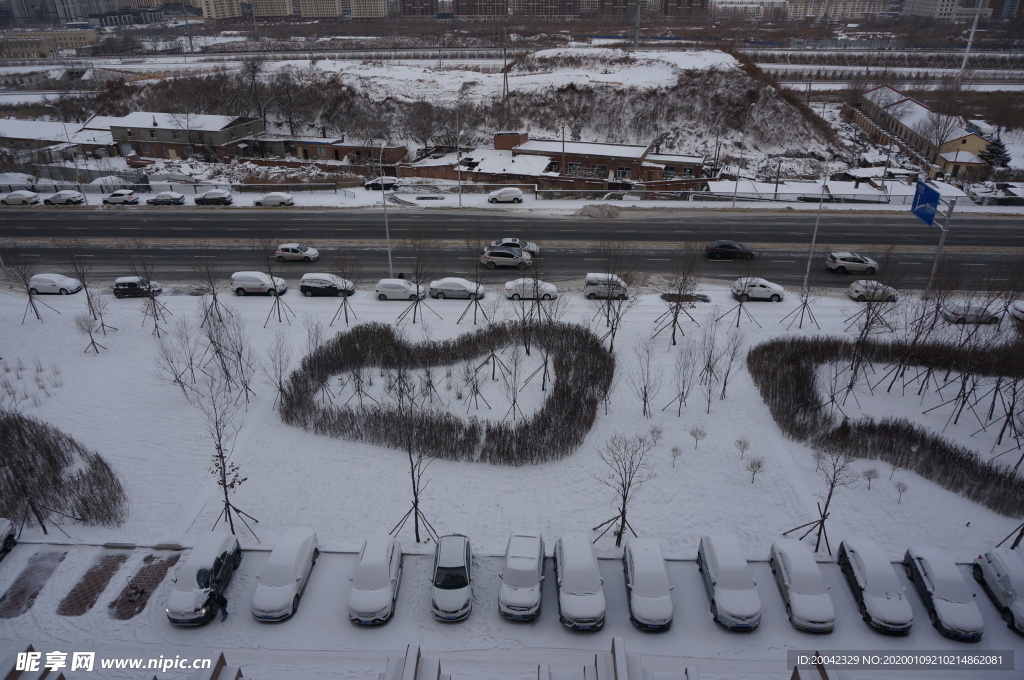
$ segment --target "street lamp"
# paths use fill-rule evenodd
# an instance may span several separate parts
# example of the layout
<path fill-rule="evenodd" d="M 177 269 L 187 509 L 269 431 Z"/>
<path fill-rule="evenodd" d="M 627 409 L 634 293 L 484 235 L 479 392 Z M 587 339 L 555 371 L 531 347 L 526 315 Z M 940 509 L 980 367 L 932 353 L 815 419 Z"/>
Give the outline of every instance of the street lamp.
<path fill-rule="evenodd" d="M 379 170 L 380 174 L 378 179 L 381 184 L 382 198 L 382 202 L 384 209 L 384 216 L 389 267 L 389 277 L 394 278 L 390 237 L 385 187 L 383 171 L 383 162 L 385 146 L 385 142 L 382 141 L 382 145 L 380 155 Z"/>
<path fill-rule="evenodd" d="M 461 170 L 461 135 L 463 131 L 461 128 L 457 131 L 457 165 L 458 187 L 458 199 L 459 207 L 462 208 L 462 193 Z"/>
<path fill-rule="evenodd" d="M 45 107 L 54 109 L 58 114 L 61 120 L 68 146 L 68 148 L 72 155 L 72 159 L 75 170 L 77 183 L 80 189 L 83 189 L 82 180 L 77 162 L 77 157 L 73 150 L 65 119 L 61 110 L 53 104 L 44 104 Z M 85 203 L 88 203 L 84 190 L 81 193 L 85 199 Z"/>
<path fill-rule="evenodd" d="M 748 107 L 740 137 L 740 143 L 741 149 L 743 144 L 743 140 L 748 126 L 750 114 L 755 106 L 755 103 L 751 103 Z M 732 204 L 732 208 L 735 208 L 737 199 L 739 178 L 739 167 L 737 167 L 734 189 L 734 194 Z M 743 163 L 743 151 L 741 150 L 740 162 Z"/>

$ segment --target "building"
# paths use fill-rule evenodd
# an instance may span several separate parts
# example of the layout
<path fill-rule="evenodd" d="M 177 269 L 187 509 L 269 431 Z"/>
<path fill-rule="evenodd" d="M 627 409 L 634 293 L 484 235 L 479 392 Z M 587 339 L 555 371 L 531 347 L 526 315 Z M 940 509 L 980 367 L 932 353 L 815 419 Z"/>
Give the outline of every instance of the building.
<path fill-rule="evenodd" d="M 256 17 L 280 17 L 291 16 L 293 13 L 292 0 L 253 0 L 253 5 Z"/>
<path fill-rule="evenodd" d="M 204 19 L 209 23 L 216 23 L 224 21 L 231 21 L 241 18 L 242 12 L 240 0 L 202 0 L 202 9 Z"/>
<path fill-rule="evenodd" d="M 90 24 L 94 26 L 116 26 L 150 24 L 163 21 L 164 17 L 162 7 L 144 7 L 140 8 L 122 8 L 109 12 L 90 14 L 88 18 Z"/>
<path fill-rule="evenodd" d="M 712 17 L 759 19 L 785 17 L 787 13 L 788 0 L 708 0 L 708 12 Z"/>
<path fill-rule="evenodd" d="M 439 11 L 438 0 L 401 0 L 399 12 L 403 16 L 414 16 L 435 17 Z"/>
<path fill-rule="evenodd" d="M 52 58 L 80 51 L 97 44 L 98 37 L 96 29 L 75 29 L 71 30 L 55 31 L 10 32 L 0 39 L 0 57 L 13 59 L 32 58 Z"/>
<path fill-rule="evenodd" d="M 787 18 L 791 20 L 806 20 L 815 21 L 861 19 L 881 14 L 887 14 L 893 12 L 893 4 L 891 0 L 788 0 L 787 11 Z"/>
<path fill-rule="evenodd" d="M 661 5 L 661 12 L 664 16 L 669 17 L 689 18 L 702 16 L 707 13 L 708 4 L 708 0 L 662 0 Z"/>
<path fill-rule="evenodd" d="M 455 16 L 463 20 L 495 20 L 509 17 L 508 0 L 454 0 L 453 11 Z"/>
<path fill-rule="evenodd" d="M 120 118 L 107 118 L 111 136 L 121 155 L 135 154 L 139 156 L 176 159 L 197 156 L 220 156 L 237 154 L 246 138 L 265 131 L 265 121 L 256 118 L 208 115 L 195 115 L 147 112 L 136 112 Z"/>
<path fill-rule="evenodd" d="M 351 17 L 353 21 L 371 21 L 386 18 L 388 14 L 387 0 L 350 0 L 351 12 Z"/>
<path fill-rule="evenodd" d="M 341 0 L 301 0 L 301 4 L 298 9 L 298 14 L 302 17 L 332 19 L 339 19 L 342 15 L 342 7 Z"/>
<path fill-rule="evenodd" d="M 554 21 L 573 21 L 578 19 L 581 11 L 581 0 L 511 0 L 511 12 L 516 16 L 539 17 Z"/>
<path fill-rule="evenodd" d="M 970 22 L 974 20 L 978 4 L 975 0 L 905 0 L 902 12 L 902 16 L 918 16 L 927 17 L 941 21 L 962 22 Z M 992 18 L 992 9 L 988 5 L 988 0 L 982 0 L 982 5 L 979 18 L 986 19 Z"/>

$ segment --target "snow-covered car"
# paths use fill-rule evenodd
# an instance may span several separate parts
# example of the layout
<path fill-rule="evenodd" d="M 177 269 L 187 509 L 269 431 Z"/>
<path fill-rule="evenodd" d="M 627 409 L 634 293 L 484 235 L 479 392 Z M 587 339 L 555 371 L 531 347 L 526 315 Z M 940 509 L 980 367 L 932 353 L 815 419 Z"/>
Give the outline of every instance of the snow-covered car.
<path fill-rule="evenodd" d="M 231 205 L 233 202 L 233 197 L 230 191 L 217 189 L 213 189 L 206 192 L 194 199 L 195 205 Z"/>
<path fill-rule="evenodd" d="M 603 590 L 603 582 L 590 539 L 583 532 L 570 532 L 563 535 L 556 541 L 553 560 L 557 584 L 560 621 L 570 629 L 596 631 L 604 627 L 606 613 L 606 602 Z"/>
<path fill-rule="evenodd" d="M 294 206 L 294 197 L 288 193 L 282 192 L 271 192 L 254 201 L 254 206 L 261 207 L 271 207 Z"/>
<path fill-rule="evenodd" d="M 392 617 L 402 576 L 403 558 L 400 543 L 394 538 L 387 535 L 377 535 L 365 540 L 360 550 L 358 562 L 350 580 L 351 584 L 347 604 L 348 615 L 351 621 L 361 625 L 377 625 L 385 623 Z"/>
<path fill-rule="evenodd" d="M 832 632 L 835 624 L 835 609 L 813 554 L 802 542 L 794 539 L 779 539 L 772 543 L 770 554 L 770 565 L 784 602 L 789 619 L 794 627 L 807 632 L 822 633 Z"/>
<path fill-rule="evenodd" d="M 873 628 L 884 633 L 902 635 L 909 634 L 913 621 L 912 611 L 904 586 L 900 583 L 892 564 L 878 545 L 864 537 L 853 537 L 841 542 L 837 555 L 837 561 L 846 578 L 857 601 L 862 618 Z"/>
<path fill-rule="evenodd" d="M 422 299 L 426 296 L 427 290 L 421 285 L 417 285 L 405 279 L 381 279 L 374 288 L 378 299 L 382 301 L 389 300 L 409 300 Z"/>
<path fill-rule="evenodd" d="M 523 193 L 520 189 L 512 187 L 508 187 L 496 190 L 489 193 L 487 199 L 489 203 L 508 202 L 517 204 L 522 202 L 523 198 Z"/>
<path fill-rule="evenodd" d="M 466 279 L 458 277 L 448 277 L 429 282 L 429 296 L 439 299 L 450 298 L 481 299 L 485 297 L 485 288 L 481 285 L 472 282 Z"/>
<path fill-rule="evenodd" d="M 26 190 L 17 190 L 8 194 L 0 200 L 0 204 L 7 205 L 23 205 L 38 204 L 40 201 L 39 195 L 34 192 Z"/>
<path fill-rule="evenodd" d="M 5 518 L 0 518 L 0 559 L 12 550 L 16 544 L 15 530 L 12 522 Z"/>
<path fill-rule="evenodd" d="M 178 571 L 171 594 L 168 598 L 165 611 L 170 622 L 177 625 L 200 625 L 211 620 L 218 613 L 217 596 L 225 591 L 234 572 L 241 563 L 242 555 L 237 538 L 226 531 L 214 531 L 202 535 Z"/>
<path fill-rule="evenodd" d="M 76 279 L 59 274 L 49 273 L 41 273 L 32 276 L 29 281 L 29 291 L 31 295 L 46 294 L 56 294 L 65 295 L 77 293 L 83 288 L 82 283 Z"/>
<path fill-rule="evenodd" d="M 741 301 L 754 300 L 767 300 L 773 302 L 778 302 L 784 299 L 784 288 L 779 285 L 758 277 L 743 277 L 735 281 L 731 286 L 731 290 L 734 297 Z"/>
<path fill-rule="evenodd" d="M 837 274 L 856 273 L 863 273 L 869 275 L 873 275 L 878 269 L 878 263 L 871 258 L 855 253 L 843 251 L 844 252 L 830 252 L 826 259 L 826 267 L 831 271 Z"/>
<path fill-rule="evenodd" d="M 534 257 L 539 256 L 540 249 L 537 244 L 517 238 L 509 237 L 493 241 L 490 245 L 518 249 L 529 253 Z"/>
<path fill-rule="evenodd" d="M 509 248 L 493 246 L 486 246 L 484 251 L 480 256 L 480 261 L 481 265 L 489 269 L 494 269 L 497 267 L 516 267 L 519 269 L 525 269 L 533 264 L 531 255 L 527 252 L 514 248 Z"/>
<path fill-rule="evenodd" d="M 506 297 L 513 300 L 538 298 L 542 300 L 550 300 L 558 297 L 558 291 L 555 285 L 531 278 L 521 278 L 506 282 L 504 288 Z"/>
<path fill-rule="evenodd" d="M 433 569 L 431 606 L 434 617 L 443 621 L 458 621 L 467 618 L 471 613 L 473 601 L 472 592 L 472 551 L 469 539 L 461 534 L 452 534 L 439 537 L 433 563 Z"/>
<path fill-rule="evenodd" d="M 941 314 L 948 322 L 956 324 L 996 324 L 1000 322 L 1001 311 L 997 304 L 979 300 L 953 300 L 948 302 L 942 307 Z"/>
<path fill-rule="evenodd" d="M 139 203 L 139 198 L 132 190 L 126 189 L 122 189 L 113 192 L 103 199 L 103 204 L 135 205 Z"/>
<path fill-rule="evenodd" d="M 972 566 L 972 572 L 975 580 L 982 584 L 1008 626 L 1024 634 L 1024 557 L 1018 551 L 1007 548 L 994 548 L 977 557 Z"/>
<path fill-rule="evenodd" d="M 982 615 L 955 562 L 940 549 L 930 546 L 911 546 L 905 554 L 904 563 L 907 574 L 916 588 L 929 613 L 930 620 L 943 636 L 968 641 L 980 641 L 984 627 Z"/>
<path fill-rule="evenodd" d="M 655 539 L 644 537 L 637 537 L 630 540 L 626 545 L 623 556 L 623 568 L 631 623 L 643 630 L 668 630 L 671 626 L 673 615 L 673 605 L 670 592 L 673 588 L 669 583 L 665 562 L 659 545 Z"/>
<path fill-rule="evenodd" d="M 851 284 L 847 290 L 848 296 L 859 302 L 874 301 L 897 302 L 899 294 L 896 289 L 874 280 L 859 280 Z"/>
<path fill-rule="evenodd" d="M 388 176 L 384 176 L 371 179 L 365 182 L 363 186 L 368 190 L 393 190 L 398 182 L 398 178 Z"/>
<path fill-rule="evenodd" d="M 498 599 L 500 615 L 510 619 L 527 621 L 534 619 L 540 615 L 544 562 L 544 545 L 540 533 L 535 531 L 514 531 L 510 537 L 506 550 L 504 566 L 500 574 L 501 582 Z"/>
<path fill-rule="evenodd" d="M 592 272 L 585 275 L 584 295 L 587 299 L 594 300 L 601 298 L 624 300 L 628 298 L 629 294 L 628 287 L 624 280 L 615 274 L 609 273 Z"/>
<path fill-rule="evenodd" d="M 150 281 L 142 277 L 136 276 L 127 276 L 116 278 L 113 289 L 115 297 L 119 298 L 132 297 L 146 297 L 158 295 L 162 292 L 162 285 L 155 281 Z"/>
<path fill-rule="evenodd" d="M 731 534 L 719 534 L 700 537 L 697 562 L 707 592 L 711 601 L 710 609 L 714 620 L 728 629 L 744 631 L 754 630 L 760 623 L 762 612 L 761 602 L 738 540 Z"/>
<path fill-rule="evenodd" d="M 1024 300 L 1016 300 L 1009 305 L 1007 311 L 1009 316 L 1014 320 L 1018 322 L 1024 322 Z"/>
<path fill-rule="evenodd" d="M 78 205 L 86 202 L 85 196 L 80 192 L 72 190 L 62 190 L 45 199 L 43 202 L 46 205 Z"/>
<path fill-rule="evenodd" d="M 318 250 L 300 243 L 286 243 L 280 245 L 275 254 L 277 262 L 292 261 L 299 261 L 308 263 L 318 260 L 320 255 Z"/>
<path fill-rule="evenodd" d="M 355 291 L 355 286 L 353 282 L 338 276 L 327 273 L 308 273 L 303 275 L 300 281 L 300 291 L 305 297 L 322 296 L 346 297 L 353 295 Z"/>
<path fill-rule="evenodd" d="M 258 581 L 254 590 L 251 603 L 252 614 L 258 621 L 281 621 L 293 615 L 297 609 L 319 555 L 318 541 L 314 532 L 306 528 L 293 527 L 285 530 L 276 543 L 262 570 L 256 577 Z"/>
<path fill-rule="evenodd" d="M 240 297 L 249 294 L 266 294 L 272 296 L 284 294 L 287 290 L 287 283 L 281 277 L 271 277 L 263 272 L 255 271 L 245 271 L 233 273 L 229 283 L 230 290 Z"/>
<path fill-rule="evenodd" d="M 185 195 L 180 193 L 171 191 L 157 193 L 154 197 L 147 200 L 147 204 L 152 205 L 184 205 L 185 201 Z"/>

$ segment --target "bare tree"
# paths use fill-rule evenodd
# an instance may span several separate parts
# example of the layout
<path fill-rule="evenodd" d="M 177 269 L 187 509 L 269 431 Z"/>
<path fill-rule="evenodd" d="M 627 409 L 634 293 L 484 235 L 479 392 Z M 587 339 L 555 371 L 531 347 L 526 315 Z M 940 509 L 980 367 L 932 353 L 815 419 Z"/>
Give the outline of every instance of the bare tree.
<path fill-rule="evenodd" d="M 429 287 L 429 282 L 436 274 L 440 241 L 417 232 L 404 242 L 405 247 L 411 251 L 412 269 L 407 278 L 416 286 L 421 287 L 425 292 Z M 426 295 L 422 297 L 416 293 L 410 296 L 410 305 L 398 316 L 396 324 L 401 323 L 411 312 L 413 324 L 417 323 L 417 317 L 422 315 L 421 307 L 430 311 L 437 317 L 442 318 L 430 306 L 425 303 Z"/>
<path fill-rule="evenodd" d="M 677 446 L 673 446 L 671 450 L 672 460 L 672 467 L 675 468 L 676 460 L 682 455 L 682 451 L 681 447 Z"/>
<path fill-rule="evenodd" d="M 695 442 L 695 450 L 698 448 L 699 442 L 707 436 L 707 432 L 702 428 L 698 426 L 693 426 L 688 431 L 689 435 L 694 438 Z"/>
<path fill-rule="evenodd" d="M 226 274 L 222 266 L 218 264 L 221 258 L 202 241 L 196 241 L 192 247 L 194 260 L 192 267 L 192 273 L 198 287 L 203 294 L 203 317 L 200 323 L 200 327 L 205 327 L 208 323 L 221 323 L 226 316 L 231 314 L 230 310 L 219 300 L 218 289 L 226 278 Z"/>
<path fill-rule="evenodd" d="M 652 364 L 654 356 L 654 343 L 652 338 L 641 338 L 636 341 L 634 352 L 637 359 L 637 365 L 635 370 L 628 373 L 626 377 L 627 383 L 634 394 L 642 403 L 642 412 L 644 417 L 648 418 L 652 417 L 651 403 L 657 396 L 660 391 L 662 383 L 662 372 L 657 366 Z"/>
<path fill-rule="evenodd" d="M 79 281 L 85 294 L 89 310 L 94 319 L 99 320 L 99 315 L 93 307 L 93 298 L 90 294 L 91 275 L 94 264 L 94 260 L 85 253 L 86 245 L 82 239 L 74 238 L 54 239 L 54 245 L 68 260 L 62 269 L 64 274 Z"/>
<path fill-rule="evenodd" d="M 877 468 L 870 468 L 862 472 L 863 478 L 867 481 L 868 487 L 869 492 L 870 490 L 872 481 L 879 477 L 879 473 Z"/>
<path fill-rule="evenodd" d="M 765 463 L 765 459 L 762 457 L 753 457 L 747 461 L 746 468 L 752 474 L 751 483 L 753 484 L 757 474 L 763 470 Z"/>
<path fill-rule="evenodd" d="M 901 481 L 897 481 L 893 484 L 898 493 L 898 504 L 901 504 L 902 495 L 907 492 L 908 486 L 905 482 Z"/>
<path fill-rule="evenodd" d="M 38 305 L 42 305 L 59 314 L 59 311 L 37 299 L 31 281 L 36 272 L 34 263 L 17 248 L 12 247 L 5 250 L 0 257 L 4 263 L 4 267 L 7 278 L 16 287 L 24 291 L 28 300 L 22 322 L 23 325 L 30 309 L 39 321 L 43 322 Z"/>
<path fill-rule="evenodd" d="M 261 271 L 266 273 L 271 283 L 270 294 L 273 299 L 273 304 L 268 314 L 264 327 L 268 324 L 271 318 L 276 315 L 278 322 L 286 321 L 290 326 L 291 322 L 289 315 L 294 316 L 296 315 L 278 293 L 277 281 L 280 277 L 279 261 L 274 256 L 277 247 L 274 241 L 265 235 L 261 235 L 256 238 L 250 239 L 249 248 L 254 258 L 260 265 Z"/>
<path fill-rule="evenodd" d="M 730 381 L 740 367 L 738 361 L 743 345 L 743 337 L 741 332 L 737 329 L 730 333 L 727 341 L 721 353 L 721 391 L 719 399 L 722 400 L 726 399 L 727 388 Z"/>
<path fill-rule="evenodd" d="M 292 360 L 292 349 L 286 334 L 279 330 L 275 335 L 273 341 L 266 354 L 266 359 L 262 367 L 266 382 L 276 390 L 274 405 L 276 407 L 278 402 L 285 390 L 285 384 Z"/>
<path fill-rule="evenodd" d="M 618 515 L 596 526 L 594 530 L 606 526 L 604 533 L 615 525 L 616 547 L 621 546 L 623 535 L 627 529 L 636 535 L 627 518 L 629 503 L 645 483 L 657 476 L 650 458 L 650 453 L 660 439 L 662 432 L 656 428 L 651 428 L 648 433 L 629 436 L 619 433 L 614 435 L 598 449 L 598 455 L 607 468 L 605 474 L 595 474 L 595 480 L 613 490 L 618 506 Z"/>
<path fill-rule="evenodd" d="M 141 279 L 140 284 L 146 286 L 146 291 L 141 309 L 145 324 L 145 319 L 152 318 L 154 325 L 153 334 L 158 338 L 165 332 L 161 326 L 161 322 L 166 322 L 170 311 L 156 298 L 157 292 L 151 285 L 153 271 L 148 259 L 149 255 L 144 253 L 145 245 L 142 240 L 135 240 L 132 245 L 129 261 L 129 268 L 133 275 Z"/>
<path fill-rule="evenodd" d="M 751 444 L 750 438 L 748 436 L 744 436 L 736 440 L 734 444 L 741 454 L 741 460 L 743 460 L 746 452 L 749 448 Z"/>
<path fill-rule="evenodd" d="M 662 297 L 668 306 L 668 310 L 655 320 L 656 328 L 652 336 L 655 337 L 665 330 L 670 329 L 670 344 L 674 347 L 677 343 L 677 331 L 680 336 L 685 336 L 680 320 L 685 314 L 692 322 L 697 323 L 688 310 L 694 307 L 693 294 L 697 284 L 697 279 L 694 273 L 696 267 L 697 251 L 695 247 L 686 246 L 675 255 L 673 270 Z"/>
<path fill-rule="evenodd" d="M 98 354 L 101 349 L 108 349 L 96 341 L 93 333 L 97 330 L 96 325 L 96 320 L 88 313 L 83 313 L 75 316 L 74 320 L 76 328 L 79 332 L 87 335 L 89 339 L 89 343 L 84 352 L 87 353 L 91 350 Z"/>
<path fill-rule="evenodd" d="M 785 535 L 801 529 L 807 528 L 806 532 L 800 536 L 801 540 L 813 531 L 817 530 L 817 537 L 815 547 L 815 553 L 819 550 L 823 537 L 829 554 L 831 550 L 825 527 L 825 523 L 829 516 L 829 509 L 836 489 L 840 487 L 850 487 L 859 479 L 859 475 L 853 466 L 853 458 L 844 451 L 835 448 L 825 451 L 815 451 L 816 473 L 826 482 L 826 491 L 821 496 L 823 503 L 818 503 L 819 518 L 783 533 Z"/>
<path fill-rule="evenodd" d="M 673 379 L 674 399 L 664 406 L 662 411 L 674 404 L 677 406 L 677 417 L 681 417 L 681 412 L 692 389 L 695 381 L 696 356 L 692 350 L 689 341 L 684 341 L 683 346 L 678 350 L 674 364 Z"/>
<path fill-rule="evenodd" d="M 704 328 L 702 341 L 700 349 L 700 357 L 702 364 L 700 375 L 701 392 L 706 404 L 706 413 L 710 414 L 710 407 L 718 393 L 718 387 L 721 383 L 722 364 L 723 351 L 719 345 L 717 333 L 718 327 L 717 319 L 715 322 L 707 324 Z"/>
<path fill-rule="evenodd" d="M 957 116 L 940 113 L 936 111 L 930 111 L 916 124 L 915 131 L 930 144 L 930 158 L 934 162 L 943 151 L 943 146 L 956 137 L 963 127 L 963 120 Z"/>

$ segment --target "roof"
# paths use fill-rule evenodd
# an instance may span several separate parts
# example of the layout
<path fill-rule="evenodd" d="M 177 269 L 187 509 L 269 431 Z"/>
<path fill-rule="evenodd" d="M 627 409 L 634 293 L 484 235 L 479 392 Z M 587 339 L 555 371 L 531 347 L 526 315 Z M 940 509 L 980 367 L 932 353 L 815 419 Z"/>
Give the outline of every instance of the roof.
<path fill-rule="evenodd" d="M 943 153 L 939 156 L 944 160 L 951 163 L 974 164 L 982 165 L 986 163 L 975 154 L 968 151 L 958 150 L 956 151 Z"/>
<path fill-rule="evenodd" d="M 645 159 L 645 161 L 658 164 L 670 164 L 674 163 L 693 164 L 703 164 L 705 157 L 704 155 L 661 154 L 649 154 Z"/>
<path fill-rule="evenodd" d="M 186 565 L 197 566 L 202 566 L 210 564 L 220 555 L 228 542 L 235 543 L 235 537 L 229 533 L 224 531 L 214 531 L 205 534 L 197 541 L 186 561 Z"/>
<path fill-rule="evenodd" d="M 506 174 L 526 175 L 533 176 L 543 174 L 548 165 L 552 162 L 552 158 L 531 154 L 515 155 L 512 151 L 487 149 L 475 149 L 462 153 L 462 172 L 465 179 L 472 179 L 473 173 Z M 410 164 L 411 167 L 454 166 L 459 160 L 456 152 L 428 156 Z M 465 166 L 467 162 L 475 162 L 475 166 L 471 168 Z"/>
<path fill-rule="evenodd" d="M 244 117 L 213 115 L 193 115 L 173 113 L 147 112 L 135 112 L 122 117 L 110 119 L 109 124 L 113 127 L 174 129 L 179 130 L 204 131 L 218 131 L 232 126 L 254 121 L 257 119 Z"/>
<path fill-rule="evenodd" d="M 438 561 L 438 566 L 459 566 L 465 564 L 465 552 L 468 542 L 468 538 L 462 535 L 457 534 L 453 534 L 439 537 L 437 545 Z"/>
<path fill-rule="evenodd" d="M 111 133 L 94 130 L 82 130 L 79 124 L 48 121 L 9 119 L 0 119 L 0 138 L 27 139 L 64 144 L 70 142 L 74 144 L 87 144 L 108 145 L 112 143 Z"/>
<path fill-rule="evenodd" d="M 514 147 L 513 152 L 519 152 L 562 155 L 563 151 L 566 155 L 585 156 L 595 156 L 613 158 L 627 158 L 639 160 L 648 150 L 649 146 L 569 141 L 536 139 Z"/>

